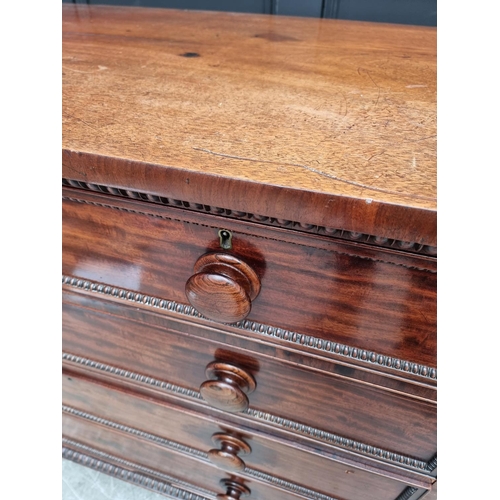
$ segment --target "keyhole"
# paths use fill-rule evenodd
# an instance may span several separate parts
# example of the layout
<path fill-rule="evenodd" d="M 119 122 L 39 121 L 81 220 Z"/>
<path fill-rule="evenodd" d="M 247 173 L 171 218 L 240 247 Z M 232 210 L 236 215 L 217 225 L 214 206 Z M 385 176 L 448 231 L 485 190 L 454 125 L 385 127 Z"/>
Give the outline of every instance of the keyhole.
<path fill-rule="evenodd" d="M 218 234 L 219 234 L 220 242 L 220 247 L 224 249 L 231 249 L 232 247 L 232 234 L 229 230 L 221 229 Z"/>

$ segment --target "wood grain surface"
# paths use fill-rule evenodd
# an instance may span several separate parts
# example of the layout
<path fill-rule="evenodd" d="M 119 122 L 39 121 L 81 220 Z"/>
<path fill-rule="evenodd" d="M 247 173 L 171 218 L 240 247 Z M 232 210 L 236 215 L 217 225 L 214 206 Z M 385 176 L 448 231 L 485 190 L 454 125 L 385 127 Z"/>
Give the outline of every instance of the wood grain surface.
<path fill-rule="evenodd" d="M 183 304 L 187 303 L 185 287 L 199 258 L 210 250 L 220 250 L 218 232 L 222 227 L 233 232 L 233 253 L 256 271 L 261 281 L 261 291 L 253 302 L 249 318 L 261 323 L 362 349 L 431 367 L 436 367 L 436 284 L 435 259 L 424 257 L 404 257 L 391 250 L 369 250 L 359 245 L 335 242 L 322 237 L 308 236 L 273 228 L 260 228 L 253 225 L 202 214 L 188 213 L 167 207 L 151 206 L 135 201 L 115 199 L 92 193 L 77 192 L 68 188 L 63 206 L 63 274 L 115 286 Z"/>
<path fill-rule="evenodd" d="M 238 436 L 251 446 L 251 451 L 243 456 L 247 467 L 267 473 L 326 494 L 341 498 L 355 498 L 375 500 L 396 497 L 408 485 L 419 487 L 430 487 L 430 479 L 415 477 L 409 479 L 402 474 L 398 479 L 386 477 L 384 471 L 372 466 L 365 470 L 360 463 L 356 466 L 351 463 L 330 459 L 317 453 L 307 453 L 295 446 L 295 442 L 278 440 L 216 418 L 210 418 L 202 413 L 196 413 L 127 391 L 118 390 L 114 387 L 91 380 L 71 372 L 66 372 L 63 377 L 63 404 L 79 411 L 98 416 L 106 420 L 125 426 L 138 429 L 204 452 L 209 452 L 213 447 L 213 433 L 231 436 Z M 113 406 L 109 405 L 109 401 L 113 401 Z"/>
<path fill-rule="evenodd" d="M 63 15 L 63 176 L 167 196 L 177 195 L 178 199 L 306 222 L 436 245 L 436 30 L 431 28 L 374 24 L 333 20 L 205 12 L 194 12 L 64 4 Z"/>
<path fill-rule="evenodd" d="M 246 465 L 239 455 L 243 455 L 251 453 L 251 449 L 247 442 L 235 435 L 222 432 L 212 434 L 212 440 L 216 446 L 207 452 L 209 460 L 215 465 L 222 469 L 235 472 L 244 470 Z"/>
<path fill-rule="evenodd" d="M 63 432 L 65 436 L 117 457 L 176 477 L 226 498 L 238 498 L 240 488 L 220 484 L 223 478 L 250 488 L 250 499 L 324 498 L 313 491 L 344 500 L 415 498 L 432 488 L 437 444 L 436 431 L 436 30 L 432 28 L 258 15 L 67 4 L 63 6 L 63 115 L 62 168 L 63 188 L 63 399 Z M 234 268 L 224 261 L 197 269 L 205 254 L 221 250 L 219 230 L 231 232 L 231 245 L 222 253 L 244 263 Z M 256 276 L 242 273 L 243 264 Z M 195 310 L 207 307 L 204 318 Z"/>
<path fill-rule="evenodd" d="M 233 323 L 242 320 L 247 317 L 251 309 L 251 301 L 256 298 L 260 290 L 260 282 L 258 276 L 250 266 L 234 255 L 227 252 L 211 252 L 200 257 L 193 267 L 194 274 L 186 283 L 185 289 L 186 297 L 193 306 L 206 317 L 224 323 Z"/>
<path fill-rule="evenodd" d="M 251 494 L 251 490 L 241 482 L 237 480 L 229 479 L 222 479 L 220 482 L 221 485 L 226 488 L 226 493 L 217 495 L 217 500 L 239 500 L 243 496 L 247 496 Z"/>
<path fill-rule="evenodd" d="M 428 462 L 436 453 L 436 404 L 415 399 L 402 394 L 393 393 L 344 377 L 306 369 L 298 363 L 263 355 L 212 339 L 202 339 L 185 333 L 148 324 L 148 317 L 126 306 L 112 307 L 112 314 L 77 306 L 65 301 L 63 305 L 63 351 L 122 368 L 196 391 L 207 378 L 206 366 L 214 361 L 235 365 L 253 376 L 256 382 L 256 390 L 248 395 L 251 408 L 285 418 L 373 446 L 410 456 Z"/>
<path fill-rule="evenodd" d="M 164 329 L 184 332 L 188 335 L 204 339 L 211 339 L 226 345 L 237 346 L 250 354 L 255 353 L 275 359 L 281 359 L 300 366 L 307 370 L 318 371 L 343 377 L 386 390 L 435 404 L 437 397 L 436 380 L 423 379 L 419 376 L 408 373 L 403 377 L 379 363 L 374 366 L 355 360 L 347 360 L 340 354 L 333 352 L 319 352 L 305 343 L 288 341 L 277 338 L 272 330 L 270 335 L 251 329 L 242 330 L 227 324 L 223 330 L 209 321 L 194 322 L 177 312 L 178 307 L 172 307 L 170 312 L 158 311 L 141 303 L 141 298 L 132 297 L 127 301 L 63 285 L 63 297 L 65 302 L 81 307 L 94 309 L 102 312 L 137 320 Z M 71 281 L 85 282 L 75 278 Z M 107 288 L 101 285 L 101 289 Z"/>
<path fill-rule="evenodd" d="M 213 362 L 208 364 L 205 370 L 206 381 L 202 383 L 199 389 L 201 394 L 206 402 L 212 406 L 225 411 L 233 413 L 242 412 L 248 408 L 249 401 L 247 395 L 254 391 L 256 386 L 255 380 L 248 371 L 230 363 Z"/>
<path fill-rule="evenodd" d="M 196 487 L 219 493 L 225 493 L 225 488 L 221 487 L 219 481 L 223 478 L 236 478 L 236 477 L 218 469 L 209 462 L 196 458 L 192 458 L 146 441 L 135 436 L 130 436 L 115 430 L 98 425 L 70 415 L 63 415 L 62 421 L 63 437 L 82 443 L 100 451 L 137 464 L 189 483 Z M 249 487 L 252 493 L 251 499 L 295 500 L 297 496 L 292 493 L 284 491 L 272 485 L 268 485 L 258 481 L 245 479 L 243 482 Z M 298 498 L 307 498 L 299 494 Z"/>

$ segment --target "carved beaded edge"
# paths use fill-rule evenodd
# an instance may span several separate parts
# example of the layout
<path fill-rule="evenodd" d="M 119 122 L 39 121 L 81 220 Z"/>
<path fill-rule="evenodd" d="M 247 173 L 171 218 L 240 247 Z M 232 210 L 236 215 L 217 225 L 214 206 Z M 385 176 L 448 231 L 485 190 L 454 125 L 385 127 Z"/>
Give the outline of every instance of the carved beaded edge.
<path fill-rule="evenodd" d="M 432 465 L 423 461 L 366 444 L 303 424 L 265 412 L 249 408 L 241 413 L 255 419 L 263 421 L 296 433 L 319 440 L 332 445 L 340 447 L 365 455 L 426 472 L 430 472 Z M 175 395 L 179 395 L 203 402 L 205 401 L 199 392 L 137 373 L 64 352 L 62 352 L 62 360 L 68 362 L 84 366 L 153 387 Z M 432 464 L 437 464 L 437 460 L 433 459 Z"/>
<path fill-rule="evenodd" d="M 253 477 L 276 485 L 282 488 L 315 500 L 338 500 L 337 498 L 331 497 L 314 491 L 287 481 L 253 469 L 245 468 L 244 472 L 248 475 Z"/>
<path fill-rule="evenodd" d="M 130 434 L 165 447 L 205 461 L 213 466 L 206 453 L 202 451 L 152 434 L 87 413 L 62 404 L 62 409 L 63 413 L 69 414 L 125 433 Z M 339 500 L 337 499 L 320 493 L 279 478 L 245 466 L 244 473 L 259 480 L 276 485 L 282 488 L 305 496 L 315 500 Z"/>
<path fill-rule="evenodd" d="M 293 344 L 297 344 L 326 353 L 332 353 L 339 356 L 371 365 L 381 366 L 399 373 L 409 373 L 426 379 L 437 380 L 437 369 L 392 357 L 387 356 L 367 350 L 349 346 L 332 341 L 328 341 L 311 336 L 289 331 L 284 329 L 270 326 L 248 320 L 244 320 L 230 325 L 243 330 L 250 331 L 268 338 L 272 337 Z M 70 276 L 62 275 L 62 284 L 71 286 L 83 290 L 106 295 L 129 302 L 140 303 L 153 308 L 168 311 L 187 316 L 211 321 L 199 313 L 194 307 L 169 300 L 143 294 Z"/>
<path fill-rule="evenodd" d="M 419 491 L 418 488 L 414 487 L 408 487 L 395 499 L 398 500 L 410 500 L 413 496 L 415 493 Z"/>
<path fill-rule="evenodd" d="M 433 471 L 433 475 L 436 475 L 437 471 L 436 472 L 437 466 L 437 453 L 428 463 L 428 468 L 432 473 Z"/>
<path fill-rule="evenodd" d="M 216 493 L 196 487 L 204 496 L 199 495 L 187 490 L 174 486 L 175 483 L 191 489 L 195 487 L 185 482 L 166 475 L 159 472 L 116 457 L 69 439 L 63 438 L 62 457 L 95 470 L 128 482 L 171 497 L 187 500 L 206 500 L 216 498 Z M 149 476 L 125 469 L 117 465 L 113 465 L 103 460 L 108 460 L 139 470 Z M 96 458 L 64 446 L 65 444 L 85 451 L 101 458 L 101 459 Z M 161 478 L 163 480 L 154 479 L 150 476 Z"/>
<path fill-rule="evenodd" d="M 138 214 L 170 220 L 174 220 L 186 222 L 181 216 L 177 219 L 170 216 L 169 217 L 151 212 L 142 207 L 140 210 L 136 209 L 121 207 L 114 204 L 93 201 L 67 196 L 63 196 L 62 199 L 67 201 L 90 205 L 99 207 L 112 209 L 130 213 Z M 369 257 L 343 251 L 332 250 L 331 251 L 340 255 L 345 255 L 375 262 L 382 262 L 393 265 L 402 267 L 408 269 L 413 269 L 428 272 L 432 274 L 437 274 L 436 270 L 414 265 L 408 265 L 401 262 L 395 262 L 378 258 Z M 217 227 L 193 222 L 193 224 L 200 225 L 214 229 Z M 302 243 L 293 243 L 295 244 L 310 247 Z M 267 237 L 261 236 L 261 238 L 270 239 Z"/>
<path fill-rule="evenodd" d="M 111 421 L 71 407 L 63 404 L 62 409 L 63 413 L 65 413 L 79 417 L 84 419 L 122 432 L 136 436 L 176 451 L 208 461 L 208 454 L 196 449 L 149 433 L 144 431 Z"/>
<path fill-rule="evenodd" d="M 222 208 L 168 198 L 136 191 L 128 190 L 63 178 L 62 182 L 63 186 L 69 186 L 96 192 L 100 192 L 117 196 L 200 212 L 213 214 L 245 221 L 251 221 L 267 225 L 338 238 L 345 240 L 366 243 L 372 245 L 395 249 L 433 257 L 437 257 L 437 248 L 427 245 L 380 237 L 362 233 L 297 222 Z"/>

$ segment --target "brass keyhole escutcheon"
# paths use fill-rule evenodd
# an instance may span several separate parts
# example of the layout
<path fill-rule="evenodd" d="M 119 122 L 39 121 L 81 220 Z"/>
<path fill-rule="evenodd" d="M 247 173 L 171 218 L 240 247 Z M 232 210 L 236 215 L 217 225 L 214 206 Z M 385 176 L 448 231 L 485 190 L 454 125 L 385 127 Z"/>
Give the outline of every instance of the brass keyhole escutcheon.
<path fill-rule="evenodd" d="M 225 229 L 221 229 L 218 233 L 220 242 L 220 247 L 227 250 L 232 249 L 232 233 L 229 231 Z"/>

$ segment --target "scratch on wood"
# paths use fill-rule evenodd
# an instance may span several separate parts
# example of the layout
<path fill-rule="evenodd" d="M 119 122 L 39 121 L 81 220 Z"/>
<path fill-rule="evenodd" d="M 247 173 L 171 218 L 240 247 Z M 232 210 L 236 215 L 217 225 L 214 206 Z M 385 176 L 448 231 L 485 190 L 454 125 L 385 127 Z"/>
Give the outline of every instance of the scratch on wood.
<path fill-rule="evenodd" d="M 86 179 L 87 177 L 87 173 L 78 169 L 73 166 L 71 157 L 70 157 L 68 162 L 65 163 L 65 167 L 71 171 L 72 171 L 80 175 L 84 178 Z"/>
<path fill-rule="evenodd" d="M 348 103 L 346 96 L 343 92 L 339 92 L 342 96 L 344 101 L 345 107 L 345 114 L 344 112 L 343 117 L 346 117 L 348 112 L 348 106 L 347 101 Z M 341 113 L 342 112 L 339 112 L 339 116 Z M 341 110 L 341 106 L 340 104 L 340 108 Z"/>
<path fill-rule="evenodd" d="M 371 75 L 369 71 L 363 68 L 358 68 L 358 73 L 361 77 L 361 71 L 365 72 L 368 76 L 372 82 L 378 90 L 377 101 L 376 99 L 375 108 L 378 104 L 379 100 L 381 91 L 381 87 L 377 84 Z"/>
<path fill-rule="evenodd" d="M 193 150 L 199 151 L 222 157 L 243 161 L 247 161 L 279 165 L 284 165 L 302 168 L 327 178 L 358 187 L 374 191 L 406 197 L 431 201 L 435 201 L 435 198 L 419 195 L 389 190 L 363 184 L 338 177 L 332 174 L 327 173 L 306 165 L 291 163 L 257 159 L 214 152 L 205 148 L 192 147 Z"/>
<path fill-rule="evenodd" d="M 383 155 L 386 151 L 386 150 L 381 151 L 383 152 L 373 154 L 368 160 L 369 163 L 374 157 L 375 157 Z"/>
<path fill-rule="evenodd" d="M 406 140 L 398 142 L 398 144 L 411 143 L 418 142 L 426 140 L 437 137 L 437 133 L 432 135 L 421 138 L 413 140 Z"/>
<path fill-rule="evenodd" d="M 84 120 L 68 113 L 65 113 L 66 116 L 72 119 L 74 119 L 81 122 L 90 128 L 96 131 L 98 131 L 98 128 L 90 124 Z"/>
<path fill-rule="evenodd" d="M 74 72 L 86 74 L 92 74 L 96 72 L 92 71 L 83 71 L 70 68 L 66 66 L 62 66 L 63 71 L 64 70 L 68 70 Z"/>

